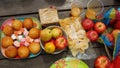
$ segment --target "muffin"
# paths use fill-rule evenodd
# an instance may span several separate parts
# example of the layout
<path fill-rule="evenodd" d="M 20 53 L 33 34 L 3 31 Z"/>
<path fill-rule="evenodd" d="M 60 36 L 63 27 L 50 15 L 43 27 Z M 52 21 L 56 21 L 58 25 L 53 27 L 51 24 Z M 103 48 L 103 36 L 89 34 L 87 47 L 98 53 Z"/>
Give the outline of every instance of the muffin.
<path fill-rule="evenodd" d="M 13 44 L 13 39 L 11 37 L 7 36 L 3 37 L 1 41 L 2 45 L 3 48 L 7 48 L 8 46 L 12 46 Z"/>
<path fill-rule="evenodd" d="M 9 25 L 5 25 L 3 31 L 4 34 L 8 36 L 11 36 L 13 33 L 13 28 Z"/>
<path fill-rule="evenodd" d="M 21 21 L 16 19 L 16 20 L 13 21 L 12 26 L 15 30 L 20 30 L 21 27 L 22 29 L 22 25 L 23 26 Z"/>
<path fill-rule="evenodd" d="M 31 29 L 33 26 L 33 22 L 31 18 L 26 18 L 23 23 L 23 26 L 28 29 Z"/>

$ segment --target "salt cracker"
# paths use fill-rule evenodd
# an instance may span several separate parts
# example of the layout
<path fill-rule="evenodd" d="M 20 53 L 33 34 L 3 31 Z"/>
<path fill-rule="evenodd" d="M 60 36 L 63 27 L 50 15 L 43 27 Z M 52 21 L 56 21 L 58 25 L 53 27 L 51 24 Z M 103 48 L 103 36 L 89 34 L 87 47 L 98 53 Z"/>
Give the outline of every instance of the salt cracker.
<path fill-rule="evenodd" d="M 53 8 L 45 8 L 43 9 L 39 9 L 39 14 L 42 26 L 44 24 L 46 24 L 55 23 L 59 21 L 59 19 L 57 9 Z"/>

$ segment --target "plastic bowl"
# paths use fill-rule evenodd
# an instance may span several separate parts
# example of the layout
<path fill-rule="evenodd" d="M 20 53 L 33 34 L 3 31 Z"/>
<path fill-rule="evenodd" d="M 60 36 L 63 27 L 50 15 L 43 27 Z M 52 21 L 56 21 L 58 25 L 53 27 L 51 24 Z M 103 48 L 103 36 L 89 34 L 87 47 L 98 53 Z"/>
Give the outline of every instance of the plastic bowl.
<path fill-rule="evenodd" d="M 50 26 L 46 28 L 51 29 L 52 29 L 56 27 L 61 29 L 63 33 L 63 35 L 67 40 L 67 36 L 64 30 L 64 29 L 59 26 Z M 66 49 L 58 50 L 56 49 L 54 53 L 51 54 L 58 54 L 64 51 Z M 43 50 L 45 50 L 43 41 L 40 40 L 40 44 Z"/>
<path fill-rule="evenodd" d="M 90 10 L 91 9 L 95 11 L 97 15 L 98 15 L 102 13 L 104 9 L 104 5 L 101 0 L 89 0 L 89 2 L 87 4 L 87 10 Z"/>
<path fill-rule="evenodd" d="M 77 7 L 81 10 L 80 15 L 81 16 L 84 14 L 85 10 L 85 4 L 83 4 L 87 2 L 85 0 L 83 1 L 75 0 L 71 3 L 71 7 Z"/>

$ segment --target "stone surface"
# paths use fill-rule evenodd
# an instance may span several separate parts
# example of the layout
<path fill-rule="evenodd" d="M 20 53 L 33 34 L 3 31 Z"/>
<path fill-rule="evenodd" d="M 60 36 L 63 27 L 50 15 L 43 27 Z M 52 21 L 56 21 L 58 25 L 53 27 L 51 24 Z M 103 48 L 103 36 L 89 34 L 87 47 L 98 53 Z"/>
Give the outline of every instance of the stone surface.
<path fill-rule="evenodd" d="M 70 9 L 70 8 L 72 4 L 73 3 L 75 2 L 76 5 L 76 3 L 81 5 L 80 6 L 86 7 L 87 4 L 89 0 L 0 0 L 0 16 L 7 15 L 18 14 L 27 13 L 31 13 L 38 12 L 38 9 L 52 6 L 56 6 L 56 8 L 60 10 L 61 9 Z M 109 4 L 107 0 L 100 0 L 102 1 L 104 5 L 113 5 L 114 4 L 113 0 L 109 0 Z"/>

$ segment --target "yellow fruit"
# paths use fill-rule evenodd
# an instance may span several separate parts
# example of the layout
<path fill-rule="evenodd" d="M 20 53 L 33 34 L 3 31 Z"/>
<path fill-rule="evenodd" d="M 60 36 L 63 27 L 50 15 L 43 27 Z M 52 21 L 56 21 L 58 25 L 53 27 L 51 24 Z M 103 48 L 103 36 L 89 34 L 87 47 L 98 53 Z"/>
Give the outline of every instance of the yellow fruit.
<path fill-rule="evenodd" d="M 89 9 L 88 11 L 87 9 L 86 16 L 87 18 L 94 19 L 96 18 L 96 13 L 94 9 Z"/>
<path fill-rule="evenodd" d="M 14 20 L 12 24 L 12 27 L 16 30 L 20 30 L 21 27 L 22 29 L 22 22 L 19 20 Z"/>
<path fill-rule="evenodd" d="M 5 25 L 3 30 L 4 34 L 9 36 L 13 34 L 13 28 L 11 26 L 7 25 Z"/>
<path fill-rule="evenodd" d="M 61 29 L 59 28 L 53 28 L 51 32 L 52 32 L 52 37 L 55 38 L 59 38 L 57 37 L 62 36 L 62 34 L 63 34 Z"/>
<path fill-rule="evenodd" d="M 37 28 L 32 28 L 31 30 L 30 28 L 29 35 L 30 37 L 34 39 L 37 38 L 39 38 L 40 32 L 41 31 Z"/>
<path fill-rule="evenodd" d="M 23 26 L 28 29 L 32 28 L 33 26 L 33 22 L 31 18 L 26 18 L 23 23 Z"/>
<path fill-rule="evenodd" d="M 3 48 L 7 48 L 8 46 L 12 46 L 13 45 L 13 41 L 11 37 L 5 36 L 7 37 L 3 37 L 1 41 L 2 45 Z"/>
<path fill-rule="evenodd" d="M 5 51 L 5 55 L 9 58 L 13 58 L 17 56 L 17 48 L 13 46 L 9 46 Z"/>
<path fill-rule="evenodd" d="M 21 58 L 27 58 L 29 55 L 29 49 L 27 47 L 23 46 L 22 46 L 18 48 L 18 56 Z"/>
<path fill-rule="evenodd" d="M 32 42 L 29 46 L 29 49 L 31 53 L 36 54 L 40 51 L 40 44 L 36 42 Z"/>
<path fill-rule="evenodd" d="M 45 42 L 50 40 L 52 37 L 52 33 L 50 29 L 46 28 L 46 29 L 41 30 L 40 35 L 41 40 Z"/>
<path fill-rule="evenodd" d="M 47 42 L 49 43 L 46 43 L 44 47 L 46 52 L 49 53 L 54 53 L 55 51 L 55 45 L 51 42 Z"/>
<path fill-rule="evenodd" d="M 75 17 L 78 17 L 80 14 L 81 10 L 77 7 L 72 7 L 71 11 L 71 15 Z"/>

